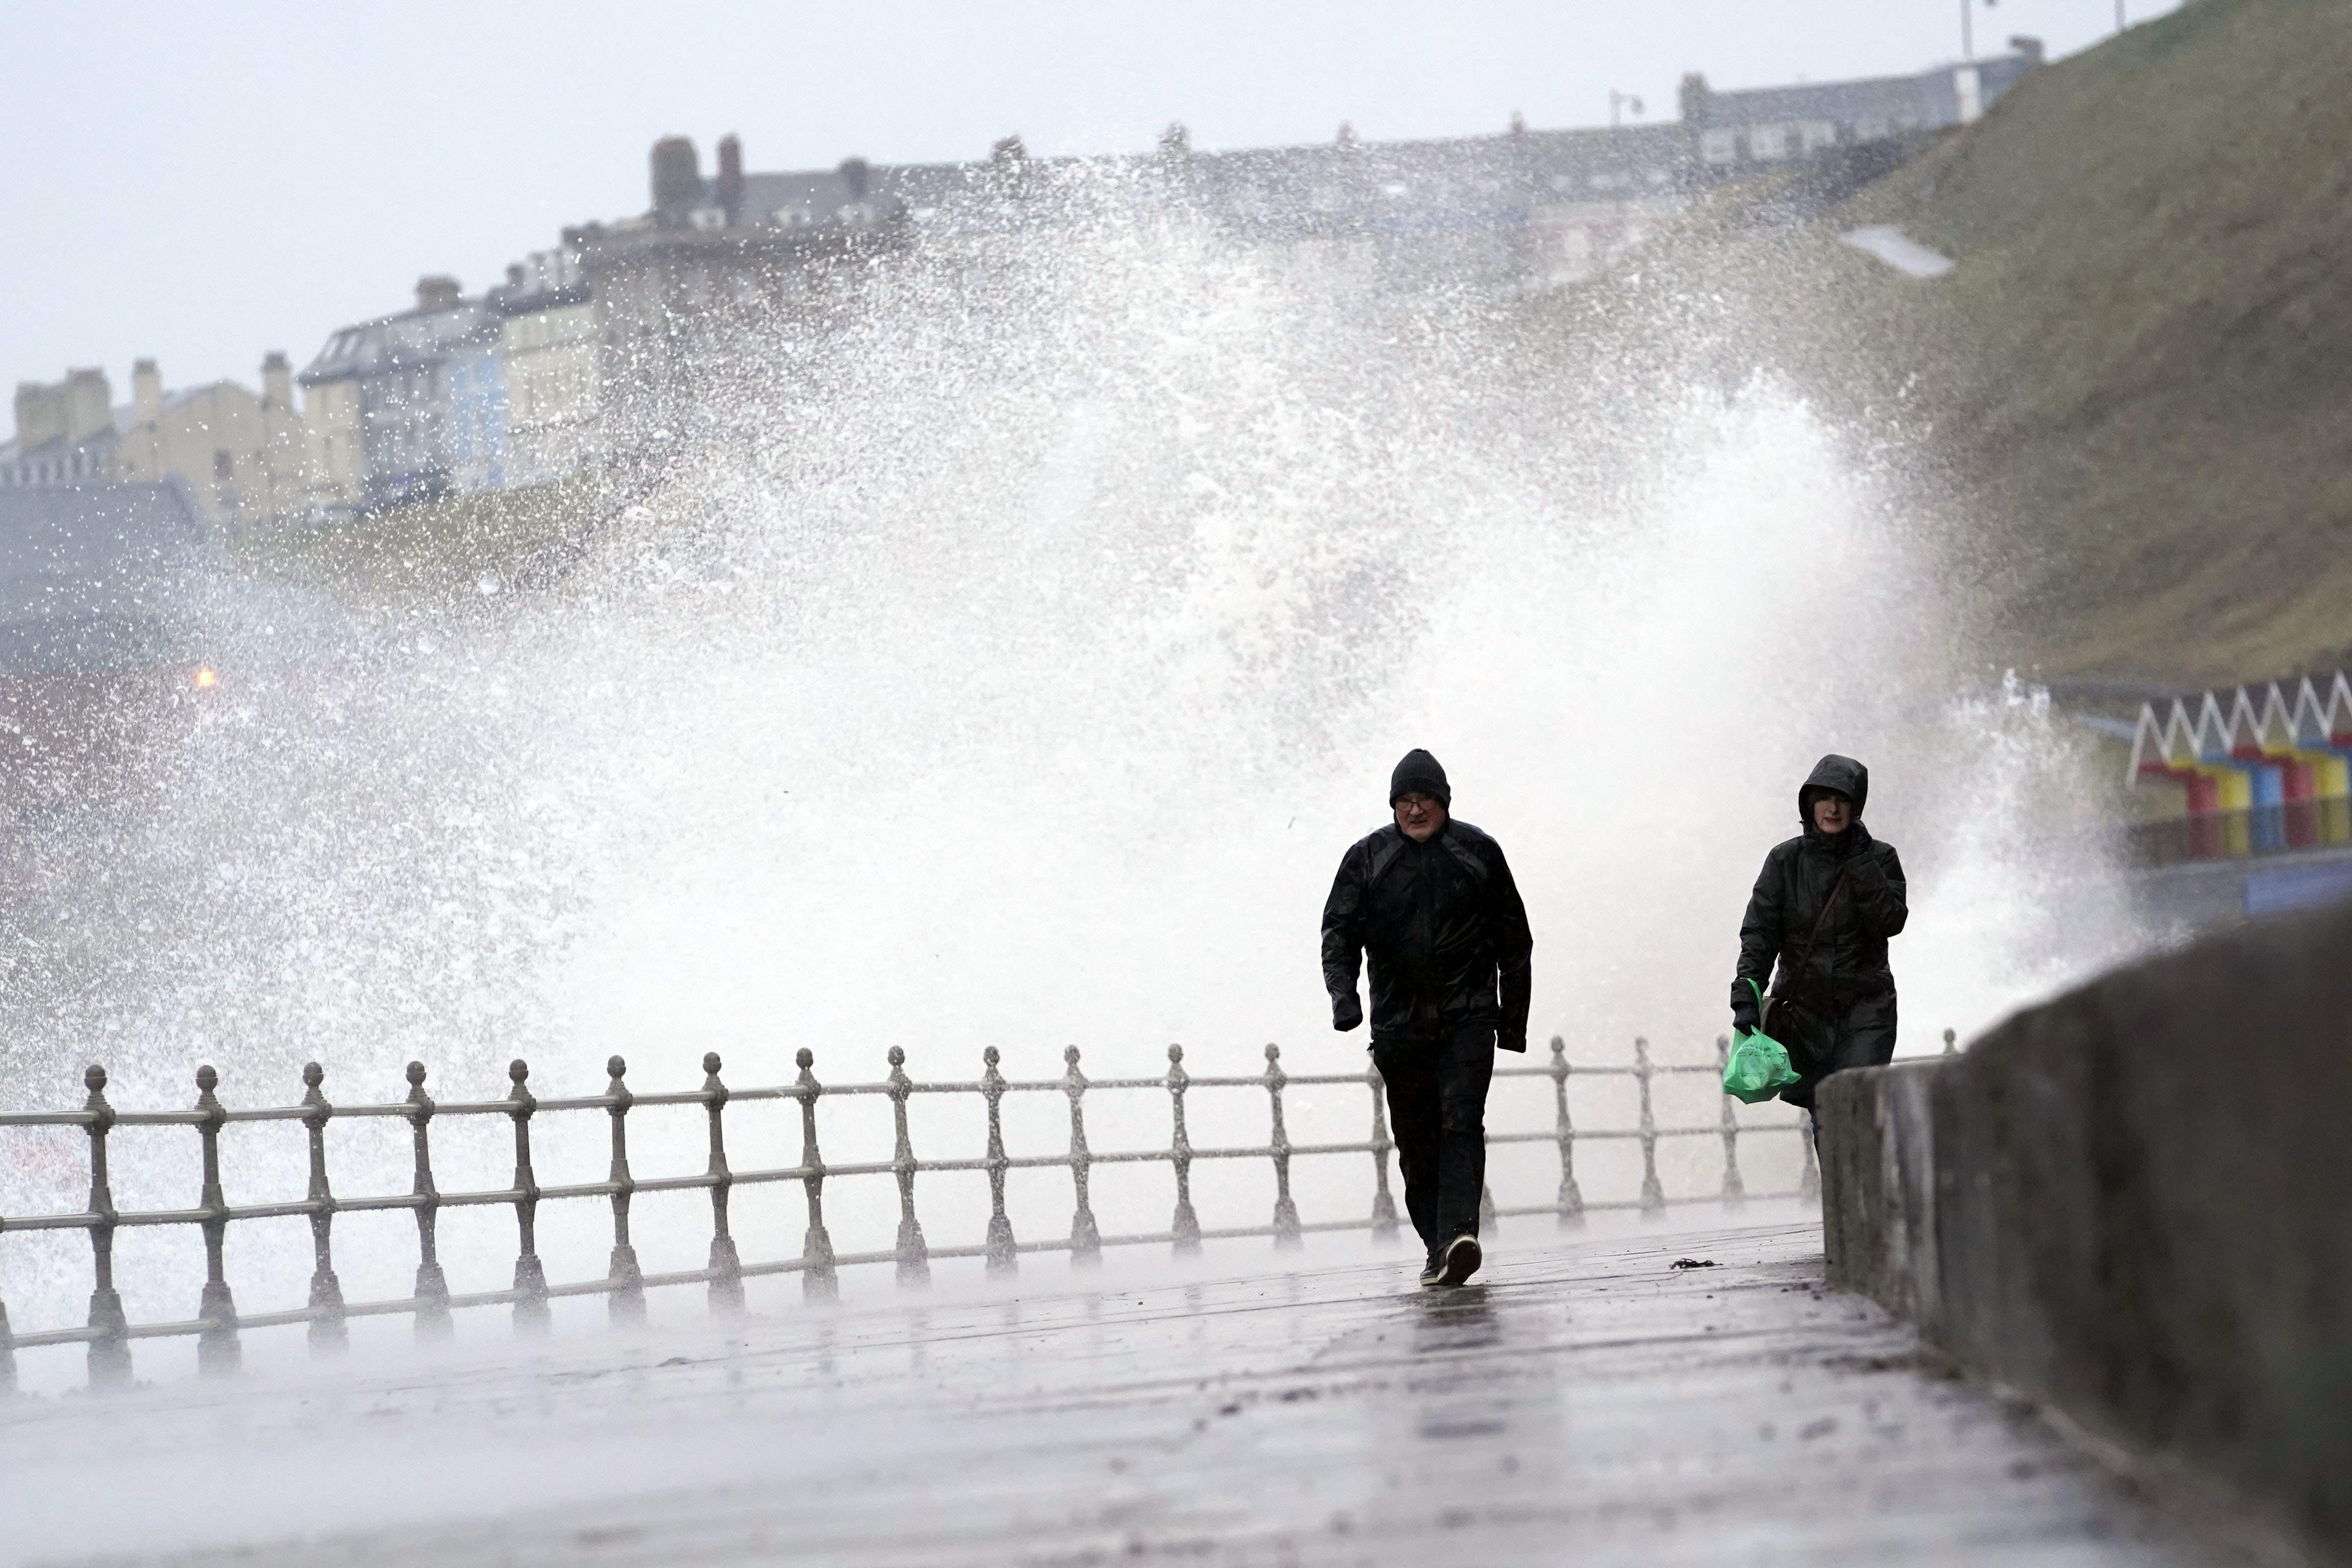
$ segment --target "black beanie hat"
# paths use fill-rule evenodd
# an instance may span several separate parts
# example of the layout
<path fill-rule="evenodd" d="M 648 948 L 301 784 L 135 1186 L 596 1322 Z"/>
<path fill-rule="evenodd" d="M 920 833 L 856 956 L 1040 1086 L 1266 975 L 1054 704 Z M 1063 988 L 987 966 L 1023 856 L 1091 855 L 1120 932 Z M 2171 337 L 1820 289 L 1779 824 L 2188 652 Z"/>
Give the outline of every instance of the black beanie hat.
<path fill-rule="evenodd" d="M 1424 749 L 1416 748 L 1404 755 L 1392 774 L 1389 798 L 1391 806 L 1399 797 L 1410 792 L 1427 793 L 1450 810 L 1450 789 L 1444 771 L 1433 756 Z"/>

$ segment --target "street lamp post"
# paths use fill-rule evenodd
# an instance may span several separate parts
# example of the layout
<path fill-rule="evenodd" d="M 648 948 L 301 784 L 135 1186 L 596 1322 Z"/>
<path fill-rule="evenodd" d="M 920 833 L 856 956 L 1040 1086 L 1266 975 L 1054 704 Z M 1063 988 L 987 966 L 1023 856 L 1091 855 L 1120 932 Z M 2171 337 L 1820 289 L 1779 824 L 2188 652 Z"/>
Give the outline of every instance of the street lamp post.
<path fill-rule="evenodd" d="M 1972 63 L 1975 57 L 1973 43 L 1973 9 L 1976 0 L 1960 0 L 1960 14 L 1963 50 L 1963 63 Z M 2121 26 L 2124 0 L 2116 0 L 2119 29 Z M 1998 0 L 1981 0 L 1989 10 L 1998 5 Z"/>

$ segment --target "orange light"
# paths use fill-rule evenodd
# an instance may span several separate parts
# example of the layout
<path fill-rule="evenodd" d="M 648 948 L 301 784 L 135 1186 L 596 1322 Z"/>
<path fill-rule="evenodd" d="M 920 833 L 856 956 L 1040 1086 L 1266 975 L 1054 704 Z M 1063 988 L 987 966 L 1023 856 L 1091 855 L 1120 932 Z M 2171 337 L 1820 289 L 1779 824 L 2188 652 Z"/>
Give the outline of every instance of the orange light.
<path fill-rule="evenodd" d="M 194 672 L 194 684 L 197 690 L 211 690 L 217 683 L 217 675 L 215 671 L 209 667 L 200 667 Z"/>

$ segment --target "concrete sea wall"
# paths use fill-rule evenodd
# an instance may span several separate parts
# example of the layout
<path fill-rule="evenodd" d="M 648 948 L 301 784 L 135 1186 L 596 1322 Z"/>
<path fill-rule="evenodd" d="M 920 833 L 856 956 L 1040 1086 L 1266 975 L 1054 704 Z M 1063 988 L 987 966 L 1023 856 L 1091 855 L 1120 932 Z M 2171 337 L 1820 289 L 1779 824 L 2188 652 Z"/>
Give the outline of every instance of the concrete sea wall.
<path fill-rule="evenodd" d="M 1959 1361 L 2055 1405 L 2089 1427 L 2220 1478 L 2338 1550 L 2352 1549 L 2352 908 L 2233 928 L 2110 975 L 2005 1022 L 1958 1057 L 1837 1075 L 1825 1086 L 1822 1166 L 1830 1280 L 1917 1322 L 1929 1341 Z"/>

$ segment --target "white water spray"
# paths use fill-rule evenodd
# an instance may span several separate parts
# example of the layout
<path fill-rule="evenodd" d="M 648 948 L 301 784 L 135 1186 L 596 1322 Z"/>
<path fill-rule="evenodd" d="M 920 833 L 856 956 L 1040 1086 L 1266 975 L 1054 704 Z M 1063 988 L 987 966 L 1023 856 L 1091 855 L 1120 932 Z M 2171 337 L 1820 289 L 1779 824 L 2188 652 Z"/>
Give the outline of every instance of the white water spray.
<path fill-rule="evenodd" d="M 118 1104 L 181 1104 L 194 1062 L 213 1060 L 239 1103 L 290 1101 L 302 1061 L 321 1060 L 341 1100 L 396 1098 L 400 1063 L 424 1058 L 451 1095 L 494 1094 L 507 1057 L 529 1057 L 542 1092 L 593 1092 L 615 1051 L 646 1087 L 688 1082 L 704 1049 L 724 1053 L 731 1082 L 784 1082 L 802 1045 L 832 1078 L 878 1078 L 883 1049 L 903 1044 L 918 1074 L 968 1077 L 983 1044 L 1039 1076 L 1076 1040 L 1093 1072 L 1158 1071 L 1168 1040 L 1223 1061 L 1280 1040 L 1294 1071 L 1353 1070 L 1361 1044 L 1331 1035 L 1315 957 L 1319 904 L 1345 844 L 1380 823 L 1393 759 L 1423 744 L 1448 766 L 1459 814 L 1497 835 L 1512 857 L 1536 932 L 1534 1030 L 1591 1060 L 1647 1034 L 1667 1059 L 1700 1060 L 1721 1028 L 1743 899 L 1815 756 L 1837 749 L 1872 765 L 1871 826 L 1905 854 L 1915 917 L 1893 949 L 1910 1051 L 1979 1027 L 2135 941 L 2114 897 L 2053 932 L 2048 891 L 2102 869 L 2047 804 L 2065 748 L 2033 705 L 1965 698 L 1968 605 L 1950 602 L 1899 488 L 1769 373 L 1721 392 L 1594 345 L 1556 363 L 1543 303 L 1388 293 L 1345 256 L 1233 252 L 1180 227 L 1114 225 L 1003 238 L 983 260 L 918 256 L 866 284 L 855 320 L 824 335 L 780 328 L 736 382 L 738 437 L 692 454 L 548 587 L 382 622 L 364 653 L 257 681 L 223 711 L 133 821 L 52 841 L 10 937 L 6 1097 L 60 1104 L 90 1059 L 114 1070 Z"/>

